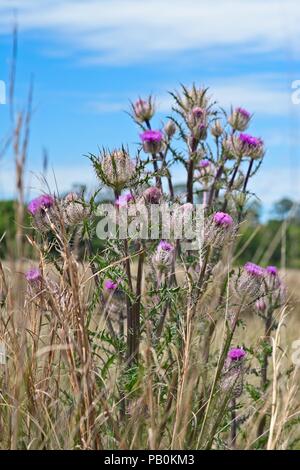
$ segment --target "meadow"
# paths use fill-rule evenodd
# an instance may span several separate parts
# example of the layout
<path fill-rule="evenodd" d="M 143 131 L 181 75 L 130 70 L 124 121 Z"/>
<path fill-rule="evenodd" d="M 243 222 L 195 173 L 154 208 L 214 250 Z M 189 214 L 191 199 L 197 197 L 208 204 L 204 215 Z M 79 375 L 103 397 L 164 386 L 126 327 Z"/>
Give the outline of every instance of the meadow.
<path fill-rule="evenodd" d="M 153 128 L 156 110 L 154 98 L 150 96 L 132 103 L 130 113 L 140 141 L 133 156 L 126 146 L 100 150 L 98 155 L 88 154 L 99 181 L 97 193 L 69 193 L 63 196 L 47 190 L 31 201 L 25 201 L 23 171 L 26 162 L 31 113 L 31 93 L 26 111 L 16 117 L 9 143 L 15 156 L 18 195 L 13 207 L 14 237 L 0 232 L 2 260 L 0 264 L 0 449 L 257 449 L 298 449 L 300 436 L 299 415 L 299 289 L 300 279 L 297 269 L 288 269 L 286 263 L 287 239 L 272 232 L 263 241 L 274 250 L 253 253 L 253 258 L 240 262 L 255 232 L 250 228 L 245 232 L 252 195 L 248 191 L 248 183 L 259 172 L 266 150 L 262 139 L 248 133 L 253 118 L 247 110 L 238 108 L 226 111 L 215 102 L 212 90 L 195 85 L 172 92 L 173 106 L 162 126 Z M 173 165 L 181 165 L 185 179 L 182 192 L 175 191 L 172 176 Z M 105 206 L 101 193 L 109 187 L 114 199 Z M 270 260 L 277 247 L 281 255 L 280 265 L 274 266 Z M 279 223 L 279 234 L 287 229 L 287 221 Z M 159 209 L 163 214 L 154 220 L 150 215 Z M 178 237 L 177 229 L 186 228 Z M 101 244 L 94 242 L 102 236 Z"/>

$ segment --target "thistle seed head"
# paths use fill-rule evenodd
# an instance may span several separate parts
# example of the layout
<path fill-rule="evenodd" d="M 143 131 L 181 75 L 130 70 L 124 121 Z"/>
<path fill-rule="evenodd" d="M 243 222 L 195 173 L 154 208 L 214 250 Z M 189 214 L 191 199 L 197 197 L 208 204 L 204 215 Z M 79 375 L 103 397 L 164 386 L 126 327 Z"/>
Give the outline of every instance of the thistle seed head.
<path fill-rule="evenodd" d="M 99 168 L 97 164 L 95 167 L 98 175 L 103 182 L 109 186 L 119 191 L 126 187 L 130 185 L 135 175 L 136 171 L 136 166 L 134 162 L 130 157 L 128 153 L 124 148 L 120 150 L 115 150 L 111 152 L 102 151 L 100 167 Z"/>
<path fill-rule="evenodd" d="M 64 220 L 66 226 L 73 226 L 78 224 L 84 221 L 88 217 L 90 212 L 88 208 L 85 204 L 83 200 L 75 193 L 69 193 L 62 202 L 62 212 Z"/>

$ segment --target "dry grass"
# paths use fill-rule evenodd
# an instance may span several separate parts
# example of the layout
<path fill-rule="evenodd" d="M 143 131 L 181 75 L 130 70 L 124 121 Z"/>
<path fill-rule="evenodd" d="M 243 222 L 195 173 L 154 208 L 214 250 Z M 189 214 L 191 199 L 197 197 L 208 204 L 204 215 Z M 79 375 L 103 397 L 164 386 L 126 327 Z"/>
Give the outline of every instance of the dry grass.
<path fill-rule="evenodd" d="M 207 328 L 207 322 L 216 321 L 217 325 L 210 339 L 210 354 L 213 361 L 205 373 L 203 367 L 203 338 L 194 319 L 187 320 L 183 333 L 184 343 L 182 352 L 171 345 L 160 357 L 151 345 L 151 324 L 141 343 L 141 360 L 144 370 L 132 389 L 120 395 L 120 379 L 124 381 L 124 368 L 113 352 L 115 348 L 99 339 L 104 333 L 103 312 L 98 302 L 94 305 L 91 320 L 81 328 L 79 314 L 86 319 L 89 314 L 88 303 L 92 295 L 91 272 L 86 266 L 77 263 L 70 257 L 63 276 L 54 278 L 60 285 L 60 294 L 48 296 L 46 292 L 29 301 L 21 274 L 13 272 L 13 263 L 5 263 L 3 270 L 8 293 L 5 309 L 2 306 L 0 336 L 7 349 L 7 364 L 0 369 L 1 391 L 0 425 L 1 429 L 0 448 L 55 449 L 78 448 L 149 448 L 153 449 L 212 448 L 220 439 L 231 448 L 229 437 L 230 420 L 214 428 L 216 406 L 224 406 L 211 394 L 201 404 L 204 377 L 211 385 L 216 370 L 214 364 L 224 340 L 224 323 L 221 318 L 214 317 L 212 297 L 201 307 L 205 312 L 200 328 Z M 240 429 L 235 446 L 241 448 L 254 448 L 258 442 L 257 427 L 265 413 L 272 414 L 265 432 L 268 449 L 284 449 L 297 444 L 299 426 L 295 425 L 289 430 L 288 424 L 298 417 L 300 399 L 297 384 L 298 377 L 296 368 L 288 377 L 285 372 L 291 367 L 291 343 L 299 338 L 299 315 L 296 303 L 288 314 L 286 309 L 276 311 L 279 325 L 273 335 L 273 356 L 268 378 L 274 377 L 263 401 L 255 402 L 245 395 L 241 399 L 242 408 L 238 410 L 237 417 L 245 421 L 247 433 Z M 243 319 L 244 325 L 235 332 L 232 343 L 257 348 L 264 334 L 262 322 L 256 315 L 247 313 Z M 300 281 L 299 272 L 287 271 L 287 278 L 294 300 L 297 295 L 297 286 Z M 260 379 L 248 373 L 244 380 L 257 387 Z M 171 358 L 172 374 L 166 374 L 163 364 Z M 196 419 L 194 412 L 203 417 L 196 432 L 193 423 Z M 247 364 L 248 370 L 259 366 L 254 356 Z M 113 358 L 112 366 L 107 368 L 107 361 Z M 67 276 L 72 277 L 71 284 L 63 278 Z M 195 396 L 200 400 L 195 409 Z M 201 415 L 206 404 L 206 416 Z M 23 286 L 16 297 L 16 285 L 19 289 Z M 29 266 L 25 262 L 22 271 Z M 88 331 L 94 335 L 86 337 Z"/>

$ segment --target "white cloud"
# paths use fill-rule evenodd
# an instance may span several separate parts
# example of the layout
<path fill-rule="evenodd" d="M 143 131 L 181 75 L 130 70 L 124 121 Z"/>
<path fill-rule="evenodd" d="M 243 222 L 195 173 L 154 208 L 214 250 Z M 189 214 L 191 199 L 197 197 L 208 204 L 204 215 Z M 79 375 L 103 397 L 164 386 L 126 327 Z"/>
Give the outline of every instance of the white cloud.
<path fill-rule="evenodd" d="M 229 111 L 231 106 L 235 107 L 240 106 L 247 108 L 250 112 L 260 115 L 275 116 L 286 116 L 292 110 L 296 111 L 297 107 L 291 103 L 291 90 L 282 86 L 282 76 L 278 81 L 278 77 L 252 76 L 247 76 L 231 77 L 220 79 L 210 78 L 210 87 L 212 99 L 216 100 L 218 104 Z M 128 95 L 133 102 L 136 98 L 132 93 L 122 91 L 121 96 L 116 93 L 112 97 L 104 96 L 96 96 L 88 100 L 87 105 L 88 109 L 97 113 L 120 112 L 129 109 Z M 174 105 L 173 98 L 166 92 L 163 94 L 158 94 L 155 98 L 157 110 L 163 113 L 170 113 L 172 105 Z M 173 90 L 174 86 L 167 86 L 166 90 Z"/>
<path fill-rule="evenodd" d="M 300 31 L 298 27 L 300 20 L 300 4 L 298 0 L 250 0 L 217 0 L 213 1 L 185 0 L 152 0 L 146 3 L 139 0 L 18 0 L 0 0 L 0 31 L 7 31 L 11 22 L 11 9 L 17 7 L 20 27 L 25 30 L 41 30 L 45 34 L 54 31 L 60 41 L 64 40 L 66 45 L 91 52 L 89 59 L 95 62 L 124 63 L 145 60 L 152 60 L 167 54 L 192 50 L 207 50 L 233 46 L 235 51 L 269 52 L 294 47 L 299 49 Z"/>
<path fill-rule="evenodd" d="M 215 92 L 214 94 L 222 106 L 230 107 L 231 105 L 236 106 L 241 105 L 255 113 L 273 115 L 278 115 L 285 114 L 290 106 L 292 106 L 288 92 L 280 89 L 278 89 L 270 84 L 268 85 L 263 84 L 246 82 L 242 80 L 238 83 L 232 84 L 214 87 Z"/>
<path fill-rule="evenodd" d="M 209 81 L 213 99 L 217 100 L 220 106 L 228 109 L 232 106 L 242 106 L 247 108 L 253 113 L 272 115 L 279 115 L 286 114 L 289 109 L 292 105 L 290 97 L 290 91 L 280 88 L 275 84 L 270 82 L 268 83 L 260 82 L 258 76 L 255 81 L 251 80 L 246 77 L 228 78 L 221 83 L 212 79 Z M 168 97 L 158 97 L 159 110 L 163 112 L 170 110 L 172 103 L 172 99 Z"/>
<path fill-rule="evenodd" d="M 211 54 L 224 60 L 227 54 L 241 54 L 245 59 L 248 53 L 260 54 L 268 60 L 271 53 L 300 51 L 300 2 L 296 0 L 192 0 L 152 0 L 148 2 L 135 0 L 0 0 L 0 35 L 11 31 L 13 16 L 13 9 L 17 9 L 20 29 L 29 32 L 39 32 L 46 40 L 48 50 L 55 55 L 55 47 L 61 55 L 83 50 L 86 63 L 124 64 L 161 59 L 180 52 L 184 61 L 189 52 L 200 51 L 198 62 L 205 55 Z M 259 115 L 286 116 L 291 109 L 290 90 L 285 88 L 283 76 L 257 76 L 210 78 L 210 84 L 214 96 L 223 107 L 240 105 Z M 264 168 L 254 179 L 254 188 L 263 201 L 270 202 L 284 195 L 300 198 L 296 180 L 286 168 L 268 170 Z M 94 185 L 94 181 L 89 164 L 80 167 L 66 166 L 54 166 L 59 189 L 64 192 L 76 181 Z M 122 96 L 104 97 L 86 97 L 89 107 L 97 112 L 113 112 L 128 109 L 127 93 L 122 91 Z M 0 169 L 0 188 L 5 182 L 6 196 L 14 193 L 14 178 L 12 169 Z M 160 111 L 169 113 L 171 101 L 167 94 L 157 96 Z M 30 177 L 29 186 L 40 188 L 39 183 Z M 173 86 L 164 86 L 163 89 L 173 89 Z M 121 86 L 126 89 L 126 82 Z M 52 181 L 51 188 L 56 187 Z"/>

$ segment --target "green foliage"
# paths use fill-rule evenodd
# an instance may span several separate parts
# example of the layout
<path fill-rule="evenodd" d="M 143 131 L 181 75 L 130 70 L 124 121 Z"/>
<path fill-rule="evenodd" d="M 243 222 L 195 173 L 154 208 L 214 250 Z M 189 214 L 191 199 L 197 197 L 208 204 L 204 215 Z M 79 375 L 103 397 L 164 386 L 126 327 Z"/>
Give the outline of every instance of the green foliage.
<path fill-rule="evenodd" d="M 15 236 L 16 229 L 14 221 L 15 216 L 14 213 L 14 202 L 9 200 L 10 201 L 0 201 L 0 215 L 1 213 L 0 222 L 0 238 L 4 237 L 0 245 L 0 257 L 2 258 L 6 256 L 8 252 L 8 244 L 9 240 L 14 240 Z"/>
<path fill-rule="evenodd" d="M 237 253 L 241 252 L 236 263 L 240 265 L 250 260 L 255 260 L 259 262 L 265 261 L 269 264 L 280 267 L 282 259 L 282 248 L 284 247 L 286 259 L 286 267 L 296 269 L 300 269 L 300 248 L 299 244 L 300 234 L 300 225 L 294 221 L 287 224 L 286 229 L 282 226 L 282 222 L 278 220 L 270 220 L 263 224 L 256 224 L 252 222 L 248 222 L 242 225 L 240 231 L 240 236 L 237 245 Z"/>

